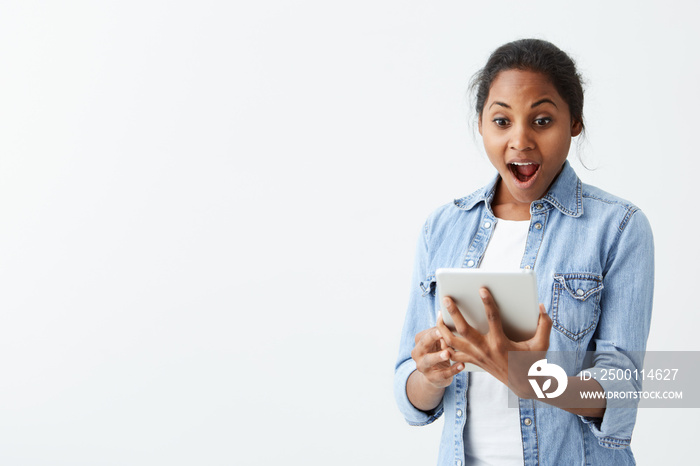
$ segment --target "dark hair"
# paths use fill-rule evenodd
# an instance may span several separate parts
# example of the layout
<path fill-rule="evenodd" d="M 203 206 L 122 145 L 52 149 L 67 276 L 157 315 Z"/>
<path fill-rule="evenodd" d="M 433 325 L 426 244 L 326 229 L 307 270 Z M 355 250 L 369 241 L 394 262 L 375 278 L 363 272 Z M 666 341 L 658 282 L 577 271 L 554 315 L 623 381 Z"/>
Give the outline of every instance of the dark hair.
<path fill-rule="evenodd" d="M 572 119 L 579 122 L 584 129 L 583 111 L 584 94 L 582 84 L 582 79 L 576 68 L 574 61 L 564 52 L 551 43 L 543 40 L 535 39 L 521 39 L 501 46 L 491 54 L 485 66 L 472 79 L 470 87 L 475 98 L 475 108 L 478 116 L 481 115 L 492 84 L 494 80 L 500 72 L 515 69 L 542 73 L 548 77 L 557 91 L 568 105 Z"/>

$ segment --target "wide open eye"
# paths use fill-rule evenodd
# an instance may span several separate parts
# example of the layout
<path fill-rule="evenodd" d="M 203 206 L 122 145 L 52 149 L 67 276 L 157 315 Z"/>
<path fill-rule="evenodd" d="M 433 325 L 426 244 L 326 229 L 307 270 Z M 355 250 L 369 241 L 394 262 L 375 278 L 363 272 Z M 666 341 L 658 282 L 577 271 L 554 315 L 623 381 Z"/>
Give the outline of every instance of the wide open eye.
<path fill-rule="evenodd" d="M 536 126 L 543 127 L 549 125 L 552 121 L 552 119 L 547 117 L 542 117 L 544 118 L 539 118 L 534 120 L 534 125 Z"/>
<path fill-rule="evenodd" d="M 503 118 L 496 118 L 492 121 L 499 127 L 504 127 L 508 126 L 509 122 L 507 119 Z"/>

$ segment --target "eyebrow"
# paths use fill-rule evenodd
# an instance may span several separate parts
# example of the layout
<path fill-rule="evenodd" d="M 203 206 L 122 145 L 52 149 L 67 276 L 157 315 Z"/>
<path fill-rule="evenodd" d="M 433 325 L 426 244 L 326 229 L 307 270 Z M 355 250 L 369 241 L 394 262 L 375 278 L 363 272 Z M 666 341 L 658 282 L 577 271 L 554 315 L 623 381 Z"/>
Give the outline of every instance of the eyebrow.
<path fill-rule="evenodd" d="M 554 102 L 550 99 L 549 98 L 545 98 L 536 102 L 531 105 L 531 108 L 534 108 L 540 105 L 545 103 L 549 103 L 553 105 L 556 108 L 558 108 Z"/>
<path fill-rule="evenodd" d="M 555 108 L 558 108 L 554 102 L 550 99 L 549 98 L 545 98 L 536 102 L 531 105 L 531 108 L 534 108 L 542 104 L 547 103 L 553 104 Z M 503 102 L 495 101 L 489 106 L 489 110 L 493 105 L 498 105 L 503 107 L 506 108 L 511 109 L 511 107 L 507 104 Z"/>
<path fill-rule="evenodd" d="M 489 106 L 489 110 L 493 105 L 498 105 L 509 109 L 511 108 L 508 104 L 501 102 L 495 101 Z"/>

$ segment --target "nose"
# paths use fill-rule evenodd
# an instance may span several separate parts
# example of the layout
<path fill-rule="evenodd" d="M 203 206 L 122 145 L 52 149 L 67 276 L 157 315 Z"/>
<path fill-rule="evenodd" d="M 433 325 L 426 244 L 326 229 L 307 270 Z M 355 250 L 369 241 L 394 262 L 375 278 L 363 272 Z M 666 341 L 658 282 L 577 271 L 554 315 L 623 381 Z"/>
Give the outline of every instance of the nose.
<path fill-rule="evenodd" d="M 518 124 L 513 127 L 509 144 L 510 149 L 518 151 L 525 151 L 534 149 L 535 144 L 532 133 L 532 129 L 527 124 Z"/>

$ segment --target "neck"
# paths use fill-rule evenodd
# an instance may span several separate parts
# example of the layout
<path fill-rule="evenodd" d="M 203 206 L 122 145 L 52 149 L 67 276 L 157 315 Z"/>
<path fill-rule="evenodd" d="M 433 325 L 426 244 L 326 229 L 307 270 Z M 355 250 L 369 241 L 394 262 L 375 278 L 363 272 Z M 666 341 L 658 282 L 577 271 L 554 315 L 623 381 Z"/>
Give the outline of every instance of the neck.
<path fill-rule="evenodd" d="M 514 220 L 518 221 L 530 219 L 530 203 L 522 203 L 513 198 L 503 184 L 500 179 L 499 179 L 491 206 L 493 212 L 496 217 L 506 220 Z"/>

